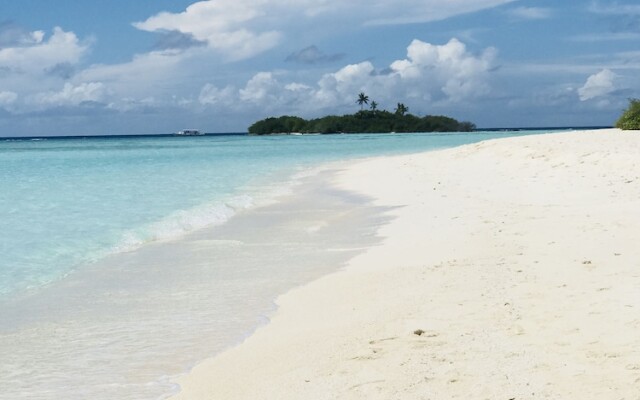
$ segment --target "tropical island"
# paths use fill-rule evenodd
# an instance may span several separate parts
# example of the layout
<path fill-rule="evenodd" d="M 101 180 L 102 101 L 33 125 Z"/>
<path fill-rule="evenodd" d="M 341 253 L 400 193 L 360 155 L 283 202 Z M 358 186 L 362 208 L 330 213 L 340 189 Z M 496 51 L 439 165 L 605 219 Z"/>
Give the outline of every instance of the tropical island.
<path fill-rule="evenodd" d="M 256 122 L 248 128 L 249 134 L 256 135 L 303 133 L 327 134 L 346 133 L 433 132 L 469 132 L 475 130 L 476 126 L 470 122 L 461 122 L 447 116 L 431 115 L 420 117 L 410 114 L 407 106 L 399 102 L 393 112 L 378 109 L 378 104 L 374 101 L 369 102 L 369 97 L 364 93 L 360 93 L 356 102 L 362 107 L 358 112 L 341 116 L 331 115 L 319 118 L 308 120 L 295 116 L 270 117 Z M 365 110 L 364 105 L 369 105 L 369 109 Z"/>

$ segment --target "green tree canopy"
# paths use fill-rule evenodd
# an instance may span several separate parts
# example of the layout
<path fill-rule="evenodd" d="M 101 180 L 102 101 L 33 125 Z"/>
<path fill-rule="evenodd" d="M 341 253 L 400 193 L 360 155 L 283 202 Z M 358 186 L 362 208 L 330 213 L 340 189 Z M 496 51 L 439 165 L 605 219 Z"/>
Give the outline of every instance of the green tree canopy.
<path fill-rule="evenodd" d="M 369 97 L 362 91 L 355 102 L 361 106 L 361 110 L 354 114 L 339 116 L 331 115 L 320 118 L 308 120 L 293 116 L 270 117 L 256 122 L 249 127 L 249 133 L 258 135 L 269 134 L 286 134 L 295 132 L 304 133 L 377 133 L 400 132 L 467 132 L 475 130 L 476 126 L 470 122 L 460 122 L 452 118 L 444 116 L 432 116 L 428 115 L 422 118 L 408 113 L 409 108 L 402 103 L 398 103 L 394 113 L 384 110 L 378 111 L 378 102 L 371 101 L 370 110 L 364 111 L 364 105 L 369 103 Z"/>
<path fill-rule="evenodd" d="M 640 99 L 630 99 L 628 108 L 624 112 L 621 116 L 616 123 L 615 127 L 625 130 L 640 130 Z"/>
<path fill-rule="evenodd" d="M 403 116 L 407 113 L 409 109 L 402 103 L 398 103 L 396 108 L 395 113 L 401 116 Z"/>
<path fill-rule="evenodd" d="M 361 111 L 366 103 L 367 105 L 369 101 L 369 97 L 363 92 L 361 92 L 358 96 L 358 100 L 355 102 L 358 103 L 361 107 Z"/>
<path fill-rule="evenodd" d="M 460 122 L 452 118 L 444 116 L 430 116 L 420 117 L 407 113 L 403 115 L 383 110 L 377 111 L 361 110 L 354 114 L 339 116 L 331 115 L 309 120 L 291 116 L 283 116 L 276 118 L 268 118 L 255 123 L 249 127 L 249 133 L 259 135 L 263 134 L 290 133 L 294 132 L 307 133 L 377 133 L 400 132 L 467 132 L 475 130 L 475 125 L 469 122 Z"/>

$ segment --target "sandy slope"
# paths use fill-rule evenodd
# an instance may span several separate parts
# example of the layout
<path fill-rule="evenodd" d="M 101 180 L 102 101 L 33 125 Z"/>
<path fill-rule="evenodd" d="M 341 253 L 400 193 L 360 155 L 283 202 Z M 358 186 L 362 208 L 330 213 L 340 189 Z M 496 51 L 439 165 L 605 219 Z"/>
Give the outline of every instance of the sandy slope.
<path fill-rule="evenodd" d="M 386 241 L 352 260 L 348 268 L 283 295 L 278 301 L 281 309 L 269 324 L 239 346 L 201 364 L 181 380 L 181 399 L 577 399 L 640 399 L 640 134 L 606 130 L 502 139 L 437 152 L 370 160 L 350 165 L 340 173 L 337 185 L 374 196 L 380 205 L 396 207 L 390 213 L 396 218 L 380 230 Z"/>

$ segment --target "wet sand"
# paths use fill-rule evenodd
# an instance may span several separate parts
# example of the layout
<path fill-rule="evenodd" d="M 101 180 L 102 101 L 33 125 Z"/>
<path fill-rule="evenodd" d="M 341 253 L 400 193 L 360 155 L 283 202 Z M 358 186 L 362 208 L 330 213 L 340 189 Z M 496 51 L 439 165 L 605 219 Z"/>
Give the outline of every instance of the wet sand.
<path fill-rule="evenodd" d="M 199 362 L 241 342 L 274 312 L 273 300 L 281 293 L 339 269 L 351 258 L 379 242 L 375 230 L 388 218 L 381 214 L 387 209 L 369 204 L 371 199 L 346 191 L 332 188 L 327 184 L 336 174 L 330 170 L 310 171 L 292 187 L 293 193 L 282 195 L 273 203 L 241 211 L 224 224 L 200 230 L 175 240 L 152 242 L 133 251 L 116 254 L 79 269 L 60 281 L 35 291 L 0 302 L 0 398 L 39 400 L 59 398 L 125 399 L 157 399 L 175 392 L 177 388 L 172 381 Z"/>
<path fill-rule="evenodd" d="M 371 159 L 346 165 L 331 184 L 373 198 L 391 220 L 377 231 L 384 239 L 350 260 L 346 268 L 279 296 L 278 310 L 268 323 L 240 345 L 202 363 L 178 381 L 182 389 L 176 399 L 530 399 L 535 398 L 636 399 L 640 390 L 640 251 L 640 133 L 605 130 L 498 139 L 430 153 Z"/>

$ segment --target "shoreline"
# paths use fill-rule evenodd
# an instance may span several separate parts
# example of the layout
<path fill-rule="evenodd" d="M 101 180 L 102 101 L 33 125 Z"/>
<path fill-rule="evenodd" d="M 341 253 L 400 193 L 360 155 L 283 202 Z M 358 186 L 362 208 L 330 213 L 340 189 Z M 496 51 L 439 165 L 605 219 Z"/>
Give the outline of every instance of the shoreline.
<path fill-rule="evenodd" d="M 384 241 L 350 260 L 346 268 L 279 296 L 276 315 L 242 344 L 203 362 L 177 381 L 183 390 L 174 399 L 323 398 L 532 398 L 603 398 L 635 396 L 640 375 L 640 340 L 633 333 L 640 325 L 640 277 L 636 271 L 640 254 L 632 240 L 640 230 L 640 167 L 635 161 L 640 150 L 640 138 L 632 133 L 607 130 L 497 139 L 434 152 L 375 158 L 355 162 L 342 169 L 335 186 L 375 198 L 374 205 L 392 208 L 386 213 L 394 220 L 378 229 Z"/>
<path fill-rule="evenodd" d="M 387 136 L 380 141 L 369 141 L 371 134 L 356 138 L 322 139 L 246 141 L 275 150 L 281 165 L 238 186 L 240 194 L 249 194 L 254 200 L 249 208 L 244 208 L 246 196 L 232 196 L 243 201 L 231 206 L 236 212 L 225 223 L 195 230 L 192 222 L 201 227 L 196 214 L 210 216 L 208 203 L 163 217 L 160 221 L 185 221 L 191 226 L 177 226 L 185 235 L 164 235 L 176 230 L 155 229 L 171 224 L 149 224 L 142 231 L 160 231 L 163 237 L 140 246 L 128 246 L 100 260 L 75 268 L 61 279 L 0 301 L 0 349 L 6 359 L 0 366 L 1 392 L 14 398 L 55 397 L 72 390 L 94 398 L 155 398 L 157 393 L 173 393 L 173 381 L 202 360 L 242 341 L 271 316 L 275 306 L 273 302 L 280 294 L 342 267 L 344 261 L 369 247 L 375 235 L 379 212 L 366 200 L 348 190 L 342 191 L 326 183 L 334 172 L 353 162 L 366 160 L 378 154 L 412 152 L 503 136 L 492 134 L 447 136 L 429 134 L 410 136 Z M 287 149 L 296 149 L 307 153 L 290 160 Z M 291 228 L 299 232 L 280 240 Z M 266 167 L 274 153 L 260 161 Z M 224 147 L 212 146 L 224 155 Z M 167 155 L 175 155 L 170 145 Z M 270 272 L 263 272 L 266 261 Z M 279 278 L 287 281 L 273 285 Z M 219 236 L 232 233 L 233 238 Z"/>
<path fill-rule="evenodd" d="M 0 310 L 0 349 L 5 358 L 0 365 L 0 392 L 15 399 L 58 397 L 69 391 L 93 398 L 116 398 L 120 399 L 165 398 L 176 392 L 175 378 L 184 374 L 203 359 L 217 354 L 240 343 L 266 322 L 275 310 L 274 299 L 280 294 L 340 268 L 346 260 L 378 240 L 374 234 L 380 210 L 363 197 L 333 188 L 329 190 L 324 183 L 335 173 L 336 162 L 324 168 L 318 167 L 296 172 L 287 181 L 286 191 L 281 185 L 268 190 L 274 193 L 259 205 L 239 211 L 225 223 L 194 231 L 178 239 L 152 242 L 131 251 L 114 254 L 69 275 L 65 279 L 42 288 L 37 292 L 6 300 Z"/>

